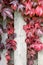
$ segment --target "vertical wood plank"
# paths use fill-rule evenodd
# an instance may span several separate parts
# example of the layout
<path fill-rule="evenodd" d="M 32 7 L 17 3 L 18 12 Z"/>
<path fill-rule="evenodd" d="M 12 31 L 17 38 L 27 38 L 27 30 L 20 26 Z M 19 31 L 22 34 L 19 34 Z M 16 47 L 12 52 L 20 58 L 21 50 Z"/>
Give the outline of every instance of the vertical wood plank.
<path fill-rule="evenodd" d="M 4 51 L 1 53 L 1 58 L 0 65 L 7 65 L 7 60 L 6 62 L 5 56 L 6 50 L 2 50 Z M 6 42 L 5 41 L 7 37 L 7 35 L 8 34 L 4 33 L 2 35 L 2 41 L 5 45 Z M 5 29 L 6 25 L 6 21 L 3 22 L 3 26 Z"/>
<path fill-rule="evenodd" d="M 23 25 L 25 25 L 26 24 L 23 19 L 20 13 L 19 12 L 15 12 L 14 17 L 14 23 L 15 27 L 14 25 L 15 29 L 15 32 L 17 35 L 15 39 L 17 42 L 17 48 L 15 52 L 14 53 L 14 64 L 17 65 L 26 65 L 27 63 L 26 57 L 26 53 L 27 53 L 25 40 L 26 36 L 24 30 L 23 29 Z"/>
<path fill-rule="evenodd" d="M 43 65 L 43 50 L 39 52 L 38 55 L 38 65 Z M 43 44 L 43 35 L 40 39 Z"/>

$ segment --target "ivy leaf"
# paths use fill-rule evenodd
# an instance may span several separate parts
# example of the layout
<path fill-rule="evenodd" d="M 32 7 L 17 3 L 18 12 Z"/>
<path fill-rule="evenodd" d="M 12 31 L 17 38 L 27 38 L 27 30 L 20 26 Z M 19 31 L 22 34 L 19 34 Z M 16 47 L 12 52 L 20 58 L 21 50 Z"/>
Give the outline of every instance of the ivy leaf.
<path fill-rule="evenodd" d="M 26 2 L 28 1 L 24 2 L 25 8 L 26 11 L 31 9 L 32 5 L 32 3 L 30 1 Z"/>
<path fill-rule="evenodd" d="M 7 39 L 6 42 L 6 47 L 7 49 L 11 49 L 15 50 L 16 48 L 16 41 L 14 40 Z"/>
<path fill-rule="evenodd" d="M 26 7 L 25 6 L 21 4 L 20 3 L 18 7 L 18 11 L 21 10 L 19 11 L 24 11 L 22 10 Z"/>
<path fill-rule="evenodd" d="M 43 6 L 43 0 L 38 0 L 38 4 Z"/>
<path fill-rule="evenodd" d="M 18 2 L 17 0 L 16 0 L 9 3 L 12 4 L 14 5 L 19 3 Z"/>
<path fill-rule="evenodd" d="M 13 10 L 17 10 L 18 2 L 17 0 L 10 2 L 11 6 L 11 7 Z"/>
<path fill-rule="evenodd" d="M 41 6 L 37 6 L 36 9 L 36 15 L 41 16 L 43 15 L 43 8 Z"/>
<path fill-rule="evenodd" d="M 13 19 L 12 11 L 13 12 L 10 8 L 5 8 L 3 9 L 1 14 L 2 14 L 4 20 L 5 20 L 7 16 L 12 19 Z"/>

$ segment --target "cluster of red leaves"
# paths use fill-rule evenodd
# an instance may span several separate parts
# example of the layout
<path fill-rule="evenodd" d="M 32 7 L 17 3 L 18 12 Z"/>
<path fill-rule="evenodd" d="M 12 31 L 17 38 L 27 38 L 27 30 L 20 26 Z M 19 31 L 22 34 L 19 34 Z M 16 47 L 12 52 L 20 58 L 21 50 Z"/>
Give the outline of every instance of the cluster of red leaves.
<path fill-rule="evenodd" d="M 28 61 L 27 59 L 27 65 L 33 65 L 35 59 L 37 54 L 37 52 L 41 51 L 43 49 L 43 45 L 41 41 L 40 42 L 40 38 L 43 34 L 43 26 L 42 25 L 43 21 L 40 17 L 40 19 L 36 17 L 31 18 L 30 16 L 30 18 L 26 17 L 25 20 L 27 24 L 23 26 L 23 30 L 24 29 L 26 33 L 26 37 L 25 41 L 27 45 L 27 57 Z"/>
<path fill-rule="evenodd" d="M 14 25 L 13 21 L 11 22 L 9 22 L 6 27 L 7 27 L 7 34 L 9 35 L 14 34 Z"/>
<path fill-rule="evenodd" d="M 14 19 L 13 16 L 13 12 L 14 14 L 13 9 L 14 11 L 18 9 L 18 10 L 21 9 L 22 11 L 23 5 L 19 3 L 19 0 L 6 0 L 8 1 L 4 0 L 0 0 L 0 13 L 2 17 L 3 15 L 3 20 L 4 20 L 8 17 L 12 19 Z"/>
<path fill-rule="evenodd" d="M 41 45 L 38 46 L 37 44 L 41 44 L 41 42 L 39 41 L 39 37 L 43 35 L 43 31 L 41 29 L 42 29 L 41 23 L 39 21 L 36 21 L 35 22 L 33 20 L 28 23 L 27 25 L 24 25 L 23 29 L 24 28 L 25 31 L 26 32 L 26 40 L 25 40 L 27 44 L 29 44 L 31 46 L 31 45 L 35 46 L 36 45 L 37 46 L 39 47 L 40 46 L 41 47 Z M 35 50 L 38 51 L 39 49 Z M 35 49 L 35 47 L 33 47 Z M 42 47 L 43 48 L 43 46 Z M 34 44 L 35 44 L 35 45 Z"/>
<path fill-rule="evenodd" d="M 6 45 L 7 53 L 6 57 L 7 63 L 9 65 L 9 61 L 11 60 L 10 55 L 10 51 L 12 50 L 16 50 L 16 41 L 14 40 L 15 36 L 14 29 L 14 22 L 13 21 L 9 22 L 8 22 L 6 26 L 7 28 L 6 32 L 7 31 L 8 38 L 6 40 Z M 12 64 L 11 63 L 11 65 L 12 65 Z"/>
<path fill-rule="evenodd" d="M 6 47 L 7 49 L 11 49 L 15 50 L 16 48 L 16 41 L 8 39 L 7 39 L 6 43 L 7 41 Z"/>
<path fill-rule="evenodd" d="M 43 1 L 41 0 L 42 1 L 37 0 L 36 2 L 29 0 L 24 2 L 25 10 L 24 14 L 26 15 L 30 15 L 28 16 L 32 17 L 36 15 L 37 16 L 43 16 L 43 3 L 42 5 Z M 37 3 L 37 1 L 38 1 L 38 2 Z M 39 5 L 39 3 L 40 3 L 40 4 Z"/>
<path fill-rule="evenodd" d="M 23 30 L 24 29 L 26 33 L 26 37 L 25 41 L 27 45 L 27 65 L 33 65 L 34 64 L 34 60 L 37 59 L 37 53 L 43 49 L 43 45 L 41 41 L 40 42 L 40 38 L 43 34 L 43 18 L 42 20 L 43 16 L 43 0 L 27 0 L 22 4 L 25 6 L 24 13 L 23 13 L 25 16 L 24 20 L 25 20 L 27 24 L 23 26 Z"/>
<path fill-rule="evenodd" d="M 22 1 L 20 0 L 6 0 L 8 1 L 4 0 L 1 0 L 0 3 L 0 9 L 1 17 L 2 15 L 4 20 L 5 20 L 7 16 L 8 17 L 12 19 L 13 19 L 13 14 L 15 10 L 21 11 L 23 14 L 28 15 L 31 17 L 36 16 L 34 15 L 39 16 L 43 17 L 43 0 L 35 0 L 37 1 L 31 0 L 33 1 L 29 0 L 25 0 L 27 1 L 23 0 Z M 14 11 L 13 12 L 13 10 L 14 10 Z"/>
<path fill-rule="evenodd" d="M 16 35 L 14 32 L 14 23 L 12 21 L 8 23 L 6 27 L 7 27 L 6 31 L 3 29 L 1 25 L 0 26 L 0 34 L 4 33 L 2 32 L 7 32 L 8 36 L 8 38 L 7 38 L 5 47 L 7 50 L 8 51 L 8 49 L 10 53 L 10 50 L 15 50 L 16 48 L 16 41 L 14 39 Z M 4 0 L 0 0 L 0 15 L 3 16 L 3 20 L 4 20 L 8 17 L 12 19 L 13 20 L 14 19 L 13 16 L 13 11 L 14 9 L 12 7 L 14 3 L 14 7 L 16 11 L 16 6 L 15 5 L 19 2 L 15 0 L 6 0 L 8 1 Z M 9 63 L 10 59 L 11 61 L 10 54 L 8 54 L 7 56 L 6 54 L 6 58 L 8 65 L 9 65 Z M 1 48 L 3 48 L 1 43 L 0 47 L 1 45 Z M 10 65 L 14 65 L 12 64 L 10 64 Z M 9 52 L 7 52 L 7 53 L 8 53 Z"/>
<path fill-rule="evenodd" d="M 6 53 L 6 57 L 5 55 L 7 61 L 7 65 L 13 65 L 15 64 L 11 64 L 9 63 L 11 59 L 12 59 L 10 55 L 11 53 L 12 52 L 8 50 Z"/>
<path fill-rule="evenodd" d="M 8 17 L 12 19 L 13 19 L 13 13 L 12 15 L 13 11 L 10 6 L 10 4 L 11 0 L 6 0 L 8 1 L 4 0 L 0 0 L 0 13 L 2 17 L 3 15 L 3 20 L 5 20 L 7 16 Z"/>
<path fill-rule="evenodd" d="M 10 53 L 8 50 L 6 53 L 6 56 L 7 62 L 11 60 Z"/>
<path fill-rule="evenodd" d="M 39 39 L 43 34 L 43 26 L 40 24 L 43 23 L 43 20 L 39 19 L 39 17 L 43 17 L 43 0 L 6 0 L 8 1 L 4 0 L 0 0 L 0 11 L 1 17 L 2 15 L 4 20 L 5 20 L 7 16 L 8 17 L 12 19 L 14 19 L 13 16 L 13 9 L 15 11 L 16 10 L 21 11 L 23 15 L 24 14 L 26 16 L 25 20 L 27 24 L 22 28 L 25 30 L 26 34 L 26 40 L 25 40 L 27 44 L 27 56 L 28 60 L 27 65 L 33 65 L 35 57 L 36 57 L 38 51 L 42 50 L 43 48 L 43 43 L 42 45 Z M 8 22 L 7 28 L 8 38 L 6 42 L 7 42 L 6 45 L 7 50 L 11 49 L 15 50 L 16 46 L 16 42 L 12 39 L 15 38 L 12 36 L 16 36 L 14 34 L 14 27 L 11 22 L 9 24 Z M 6 55 L 6 58 L 9 62 L 10 58 L 9 53 L 7 57 Z M 4 33 L 2 32 L 2 28 L 0 28 L 0 34 Z M 27 15 L 29 15 L 29 16 L 27 19 Z M 32 17 L 35 16 L 35 18 Z M 38 19 L 37 17 L 38 15 Z M 32 19 L 31 20 L 31 18 L 32 18 Z"/>

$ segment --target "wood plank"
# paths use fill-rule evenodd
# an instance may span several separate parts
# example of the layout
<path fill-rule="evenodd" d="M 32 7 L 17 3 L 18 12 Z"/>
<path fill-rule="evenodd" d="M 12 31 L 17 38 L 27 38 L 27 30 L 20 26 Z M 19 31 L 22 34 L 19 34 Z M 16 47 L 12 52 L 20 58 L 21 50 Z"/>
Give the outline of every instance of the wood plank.
<path fill-rule="evenodd" d="M 43 50 L 39 52 L 38 55 L 38 65 L 43 65 Z M 43 35 L 40 39 L 43 44 Z"/>
<path fill-rule="evenodd" d="M 27 53 L 25 40 L 26 36 L 24 30 L 23 29 L 23 25 L 25 25 L 26 24 L 23 19 L 23 18 L 19 12 L 15 12 L 14 17 L 15 22 L 14 20 L 15 30 L 15 32 L 17 35 L 15 39 L 17 42 L 17 48 L 15 52 L 14 53 L 14 64 L 17 65 L 26 65 L 27 64 L 26 61 L 27 63 L 26 57 L 26 53 Z"/>
<path fill-rule="evenodd" d="M 3 50 L 1 54 L 1 58 L 0 65 L 7 65 L 7 62 L 5 56 L 6 50 Z M 8 34 L 3 33 L 2 36 L 2 41 L 5 45 L 6 44 L 5 39 L 6 41 L 7 35 Z M 3 22 L 3 26 L 5 29 L 6 25 L 6 21 Z"/>

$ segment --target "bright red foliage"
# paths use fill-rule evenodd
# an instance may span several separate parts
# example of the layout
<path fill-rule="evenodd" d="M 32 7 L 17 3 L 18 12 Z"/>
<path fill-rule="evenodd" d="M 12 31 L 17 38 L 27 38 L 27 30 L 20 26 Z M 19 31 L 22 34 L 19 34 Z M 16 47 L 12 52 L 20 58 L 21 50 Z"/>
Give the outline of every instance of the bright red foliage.
<path fill-rule="evenodd" d="M 43 31 L 42 27 L 43 27 L 41 23 L 43 22 L 43 21 L 40 17 L 40 19 L 36 17 L 31 18 L 31 15 L 29 19 L 27 16 L 24 20 L 25 20 L 27 24 L 23 26 L 23 30 L 24 29 L 26 33 L 26 37 L 25 41 L 27 45 L 27 65 L 33 65 L 34 63 L 35 58 L 38 58 L 36 57 L 38 52 L 42 50 L 43 50 L 43 45 L 39 38 L 43 35 Z M 33 51 L 34 51 L 34 52 L 33 53 Z"/>
<path fill-rule="evenodd" d="M 6 56 L 7 64 L 9 64 L 9 62 L 11 59 L 10 54 L 9 54 L 11 50 L 16 50 L 16 41 L 14 39 L 15 34 L 14 36 L 15 32 L 14 34 L 14 22 L 12 21 L 10 22 L 8 22 L 6 26 L 7 28 L 7 32 L 8 38 L 6 40 L 6 46 L 5 46 L 7 50 L 8 51 Z"/>
<path fill-rule="evenodd" d="M 14 11 L 17 11 L 15 10 L 22 12 L 22 13 L 24 16 L 24 20 L 25 20 L 27 24 L 23 26 L 24 31 L 25 29 L 26 35 L 26 39 L 25 39 L 27 46 L 27 65 L 33 65 L 34 61 L 37 57 L 37 52 L 41 51 L 43 49 L 43 45 L 40 40 L 39 38 L 43 35 L 43 24 L 42 26 L 43 22 L 43 0 L 24 0 L 26 1 L 22 0 L 6 0 L 8 1 L 4 0 L 0 0 L 0 13 L 2 17 L 3 15 L 3 20 L 4 20 L 8 17 L 14 20 L 13 15 Z M 7 31 L 6 29 L 8 36 L 8 37 L 6 45 L 7 50 L 10 49 L 11 49 L 15 50 L 16 46 L 16 43 L 13 38 L 15 37 L 13 37 L 14 33 L 14 27 L 11 22 L 7 24 Z M 0 26 L 0 34 L 2 34 L 4 29 L 3 29 L 1 25 Z M 10 59 L 10 56 L 8 56 L 10 55 L 6 56 L 6 58 L 9 62 Z M 0 40 L 1 42 L 1 38 Z"/>

